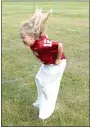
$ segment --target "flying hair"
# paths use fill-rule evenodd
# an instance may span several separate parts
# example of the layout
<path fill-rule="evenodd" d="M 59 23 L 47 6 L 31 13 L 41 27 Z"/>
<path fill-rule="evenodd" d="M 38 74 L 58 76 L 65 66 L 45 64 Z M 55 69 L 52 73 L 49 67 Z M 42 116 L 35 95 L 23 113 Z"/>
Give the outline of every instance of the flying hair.
<path fill-rule="evenodd" d="M 37 39 L 40 37 L 41 33 L 44 33 L 45 29 L 45 24 L 48 18 L 52 12 L 52 10 L 47 11 L 49 12 L 44 13 L 43 14 L 42 9 L 38 9 L 40 10 L 36 9 L 32 17 L 28 20 L 21 23 L 20 28 L 20 33 L 21 37 L 25 36 L 26 35 L 34 36 L 36 40 Z"/>

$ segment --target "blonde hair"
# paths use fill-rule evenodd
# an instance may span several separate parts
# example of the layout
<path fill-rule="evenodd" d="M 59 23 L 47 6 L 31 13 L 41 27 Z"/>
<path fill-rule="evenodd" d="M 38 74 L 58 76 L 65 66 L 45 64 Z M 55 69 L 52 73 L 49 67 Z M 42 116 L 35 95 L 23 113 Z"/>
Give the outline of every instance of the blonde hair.
<path fill-rule="evenodd" d="M 37 10 L 36 8 L 34 15 L 33 13 L 33 15 L 30 19 L 26 21 L 21 23 L 20 28 L 20 34 L 22 38 L 25 34 L 26 35 L 34 36 L 36 39 L 40 37 L 41 33 L 44 33 L 45 29 L 45 23 L 48 18 L 52 12 L 52 10 L 51 10 L 46 13 L 42 13 L 42 9 Z"/>

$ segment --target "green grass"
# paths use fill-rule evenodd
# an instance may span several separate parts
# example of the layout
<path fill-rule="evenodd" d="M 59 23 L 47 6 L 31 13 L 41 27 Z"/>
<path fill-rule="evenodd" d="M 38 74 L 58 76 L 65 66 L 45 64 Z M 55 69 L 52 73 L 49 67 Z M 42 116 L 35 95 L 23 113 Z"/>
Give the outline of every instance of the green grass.
<path fill-rule="evenodd" d="M 30 50 L 22 44 L 19 34 L 19 27 L 21 22 L 29 18 L 33 11 L 33 3 L 24 2 L 18 3 L 20 2 L 2 2 L 2 125 L 5 126 L 52 126 L 50 125 L 57 126 L 89 126 L 89 2 L 65 2 L 53 3 L 49 4 L 45 2 L 40 3 L 40 2 L 34 4 L 40 8 L 42 7 L 45 11 L 52 8 L 54 10 L 53 14 L 47 22 L 48 29 L 48 33 L 49 37 L 53 40 L 64 40 L 64 48 L 65 54 L 67 58 L 67 66 L 64 73 L 61 83 L 60 91 L 59 92 L 55 110 L 51 117 L 43 121 L 37 118 L 38 114 L 38 110 L 33 107 L 32 104 L 35 100 L 37 96 L 36 88 L 34 78 L 41 64 L 32 54 Z"/>

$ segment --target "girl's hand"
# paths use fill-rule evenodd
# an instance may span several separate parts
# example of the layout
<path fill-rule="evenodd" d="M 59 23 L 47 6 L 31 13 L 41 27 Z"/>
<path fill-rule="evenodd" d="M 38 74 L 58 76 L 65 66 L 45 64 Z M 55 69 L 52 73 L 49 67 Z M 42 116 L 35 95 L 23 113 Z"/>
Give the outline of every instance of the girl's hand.
<path fill-rule="evenodd" d="M 60 64 L 61 63 L 61 59 L 56 59 L 55 64 Z"/>

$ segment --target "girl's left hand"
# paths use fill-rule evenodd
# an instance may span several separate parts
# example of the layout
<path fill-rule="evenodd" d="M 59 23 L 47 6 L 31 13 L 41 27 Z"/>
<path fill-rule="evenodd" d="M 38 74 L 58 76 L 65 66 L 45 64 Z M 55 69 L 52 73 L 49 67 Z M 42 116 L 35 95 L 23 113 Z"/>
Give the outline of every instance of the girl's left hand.
<path fill-rule="evenodd" d="M 55 64 L 60 64 L 61 63 L 61 59 L 56 59 Z"/>

